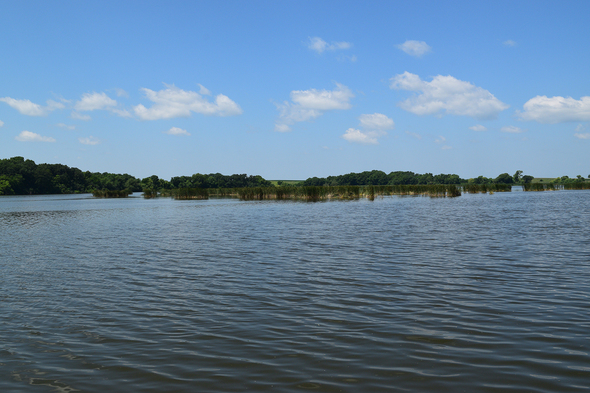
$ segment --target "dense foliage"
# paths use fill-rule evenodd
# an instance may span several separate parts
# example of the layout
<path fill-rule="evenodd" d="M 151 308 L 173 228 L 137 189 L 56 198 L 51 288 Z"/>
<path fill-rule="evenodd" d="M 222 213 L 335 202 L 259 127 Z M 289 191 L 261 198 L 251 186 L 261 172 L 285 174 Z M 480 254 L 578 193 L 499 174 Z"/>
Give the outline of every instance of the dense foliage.
<path fill-rule="evenodd" d="M 357 185 L 418 185 L 441 184 L 459 184 L 464 183 L 467 181 L 461 178 L 457 175 L 451 174 L 444 174 L 434 175 L 430 173 L 422 174 L 418 174 L 411 172 L 398 171 L 387 174 L 384 171 L 374 170 L 357 173 L 353 173 L 337 176 L 329 176 L 326 178 L 316 178 L 318 177 L 309 178 L 303 182 L 303 186 L 334 186 Z"/>
<path fill-rule="evenodd" d="M 0 195 L 50 194 L 85 193 L 98 189 L 103 190 L 120 190 L 127 189 L 133 191 L 141 191 L 139 179 L 127 174 L 98 173 L 84 172 L 77 168 L 73 168 L 60 164 L 37 164 L 31 160 L 26 160 L 22 157 L 15 157 L 0 160 Z"/>
<path fill-rule="evenodd" d="M 174 177 L 169 182 L 154 175 L 143 179 L 139 179 L 127 174 L 98 173 L 86 172 L 60 164 L 37 164 L 31 160 L 26 160 L 22 157 L 15 157 L 0 160 L 0 195 L 53 194 L 88 193 L 97 190 L 124 190 L 135 191 L 156 190 L 178 188 L 228 188 L 251 187 L 271 187 L 272 183 L 259 176 L 249 176 L 245 174 L 223 175 L 218 173 L 209 175 L 195 174 L 191 176 Z"/>

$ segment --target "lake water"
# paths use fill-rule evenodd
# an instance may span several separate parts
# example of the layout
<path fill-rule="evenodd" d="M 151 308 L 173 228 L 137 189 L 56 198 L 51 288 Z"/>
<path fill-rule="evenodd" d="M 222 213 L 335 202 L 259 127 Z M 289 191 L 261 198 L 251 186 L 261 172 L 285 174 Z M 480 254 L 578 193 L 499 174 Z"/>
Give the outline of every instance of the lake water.
<path fill-rule="evenodd" d="M 306 392 L 475 392 L 574 392 L 590 390 L 590 191 L 560 191 L 479 194 L 451 198 L 399 197 L 311 203 L 286 201 L 245 202 L 236 200 L 176 201 L 169 199 L 93 199 L 90 195 L 0 197 L 0 392 L 167 392 Z"/>

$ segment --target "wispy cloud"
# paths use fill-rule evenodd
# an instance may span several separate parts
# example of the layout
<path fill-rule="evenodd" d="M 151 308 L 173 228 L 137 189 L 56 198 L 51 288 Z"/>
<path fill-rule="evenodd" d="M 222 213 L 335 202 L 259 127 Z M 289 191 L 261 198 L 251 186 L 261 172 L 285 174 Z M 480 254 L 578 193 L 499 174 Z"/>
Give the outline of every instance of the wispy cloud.
<path fill-rule="evenodd" d="M 390 88 L 395 89 L 413 91 L 420 94 L 399 103 L 400 108 L 418 115 L 441 115 L 441 112 L 454 115 L 469 116 L 479 119 L 495 118 L 499 113 L 509 107 L 489 92 L 468 82 L 459 80 L 451 76 L 438 75 L 430 82 L 422 81 L 419 76 L 406 71 L 391 78 Z"/>
<path fill-rule="evenodd" d="M 185 91 L 174 86 L 165 84 L 166 89 L 155 91 L 145 88 L 141 89 L 147 99 L 154 103 L 149 109 L 141 104 L 133 107 L 136 116 L 142 120 L 150 120 L 167 119 L 181 117 L 190 117 L 192 113 L 197 113 L 206 115 L 225 116 L 232 116 L 242 114 L 242 110 L 239 105 L 223 94 L 216 95 L 214 102 L 208 101 L 202 94 L 210 91 L 201 86 L 201 94 L 191 91 Z"/>
<path fill-rule="evenodd" d="M 321 54 L 325 51 L 330 51 L 343 50 L 351 48 L 352 44 L 348 42 L 335 42 L 329 43 L 325 41 L 319 37 L 309 37 L 308 48 L 320 54 Z"/>
<path fill-rule="evenodd" d="M 57 109 L 62 109 L 66 107 L 62 104 L 52 100 L 46 100 L 47 105 L 43 106 L 34 103 L 27 99 L 20 100 L 9 97 L 4 97 L 0 98 L 0 102 L 4 102 L 24 115 L 31 116 L 46 116 L 51 112 Z"/>
<path fill-rule="evenodd" d="M 405 131 L 406 134 L 420 140 L 422 139 L 422 136 L 420 134 L 408 131 Z"/>
<path fill-rule="evenodd" d="M 187 130 L 176 127 L 173 127 L 163 133 L 170 135 L 183 136 L 189 136 L 191 135 Z"/>
<path fill-rule="evenodd" d="M 590 133 L 575 133 L 574 136 L 579 139 L 590 139 Z"/>
<path fill-rule="evenodd" d="M 527 130 L 514 126 L 506 126 L 501 128 L 501 132 L 510 133 L 522 133 L 526 131 Z"/>
<path fill-rule="evenodd" d="M 510 39 L 507 40 L 502 43 L 506 46 L 513 47 L 517 46 L 517 42 L 514 41 Z"/>
<path fill-rule="evenodd" d="M 73 119 L 87 121 L 91 120 L 91 118 L 89 115 L 81 114 L 77 112 L 72 112 L 70 116 Z"/>
<path fill-rule="evenodd" d="M 75 125 L 68 125 L 63 123 L 59 123 L 55 125 L 59 126 L 58 127 L 70 130 L 74 130 L 75 129 Z"/>
<path fill-rule="evenodd" d="M 92 136 L 85 138 L 78 138 L 79 142 L 86 145 L 96 145 L 101 143 L 101 141 L 99 139 Z"/>
<path fill-rule="evenodd" d="M 423 41 L 408 40 L 402 44 L 396 45 L 397 48 L 403 51 L 407 54 L 412 56 L 419 57 L 423 56 L 431 51 L 431 47 Z"/>
<path fill-rule="evenodd" d="M 55 138 L 50 137 L 42 136 L 39 134 L 28 131 L 25 130 L 15 137 L 16 140 L 23 142 L 56 142 Z"/>
<path fill-rule="evenodd" d="M 469 127 L 469 129 L 475 131 L 480 132 L 487 131 L 487 127 L 483 126 L 484 125 L 477 124 L 477 125 Z"/>
<path fill-rule="evenodd" d="M 4 122 L 2 121 L 0 121 L 0 129 L 4 124 Z"/>

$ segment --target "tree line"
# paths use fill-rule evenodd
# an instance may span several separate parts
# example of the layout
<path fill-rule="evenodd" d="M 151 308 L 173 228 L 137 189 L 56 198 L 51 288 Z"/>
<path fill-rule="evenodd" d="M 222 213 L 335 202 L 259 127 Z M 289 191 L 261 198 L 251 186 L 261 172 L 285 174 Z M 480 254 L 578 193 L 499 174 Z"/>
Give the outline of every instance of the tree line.
<path fill-rule="evenodd" d="M 119 174 L 82 171 L 77 168 L 59 164 L 37 164 L 33 161 L 22 157 L 13 157 L 9 159 L 0 159 L 0 195 L 54 194 L 87 193 L 97 190 L 126 190 L 137 192 L 149 190 L 154 191 L 184 188 L 233 188 L 256 187 L 272 187 L 273 183 L 261 177 L 243 174 L 223 175 L 219 173 L 211 174 L 196 173 L 191 176 L 181 176 L 173 177 L 168 181 L 155 175 L 140 179 L 128 174 Z M 380 185 L 428 185 L 437 184 L 444 185 L 477 184 L 526 184 L 532 182 L 534 176 L 524 175 L 520 169 L 512 175 L 503 173 L 494 178 L 481 177 L 464 179 L 455 174 L 442 174 L 434 175 L 430 173 L 421 174 L 408 171 L 398 171 L 387 173 L 376 170 L 322 178 L 312 177 L 297 184 L 299 186 L 357 186 Z M 577 178 L 562 177 L 556 178 L 552 182 L 562 184 L 586 180 L 578 174 Z"/>
<path fill-rule="evenodd" d="M 173 177 L 169 182 L 154 175 L 141 179 L 128 174 L 103 173 L 86 171 L 60 164 L 37 164 L 32 160 L 17 156 L 9 159 L 0 159 L 0 195 L 58 194 L 87 193 L 97 190 L 127 190 L 135 192 L 147 190 L 155 190 L 179 188 L 229 188 L 252 187 L 269 187 L 273 184 L 259 176 L 249 176 L 245 174 L 223 175 L 219 173 L 206 175 L 198 174 L 187 176 Z"/>
<path fill-rule="evenodd" d="M 455 174 L 442 174 L 434 175 L 430 173 L 421 174 L 408 171 L 397 171 L 386 174 L 384 171 L 374 170 L 357 173 L 353 173 L 337 176 L 329 176 L 325 178 L 314 177 L 306 179 L 302 184 L 306 186 L 329 186 L 352 185 L 427 185 L 440 184 L 449 185 L 453 184 L 457 185 L 462 184 L 517 184 L 530 183 L 534 177 L 529 175 L 522 176 L 522 171 L 518 171 L 512 176 L 507 173 L 501 174 L 495 178 L 489 178 L 482 176 L 476 178 L 464 179 Z"/>

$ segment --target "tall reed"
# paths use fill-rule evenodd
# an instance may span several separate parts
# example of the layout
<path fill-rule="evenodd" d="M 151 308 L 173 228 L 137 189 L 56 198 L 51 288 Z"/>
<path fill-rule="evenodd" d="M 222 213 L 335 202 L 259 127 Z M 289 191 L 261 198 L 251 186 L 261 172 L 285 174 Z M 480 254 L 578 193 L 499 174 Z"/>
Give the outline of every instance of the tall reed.
<path fill-rule="evenodd" d="M 125 198 L 132 193 L 131 191 L 126 189 L 124 190 L 110 190 L 104 189 L 102 190 L 94 190 L 92 193 L 94 197 L 103 198 Z"/>

